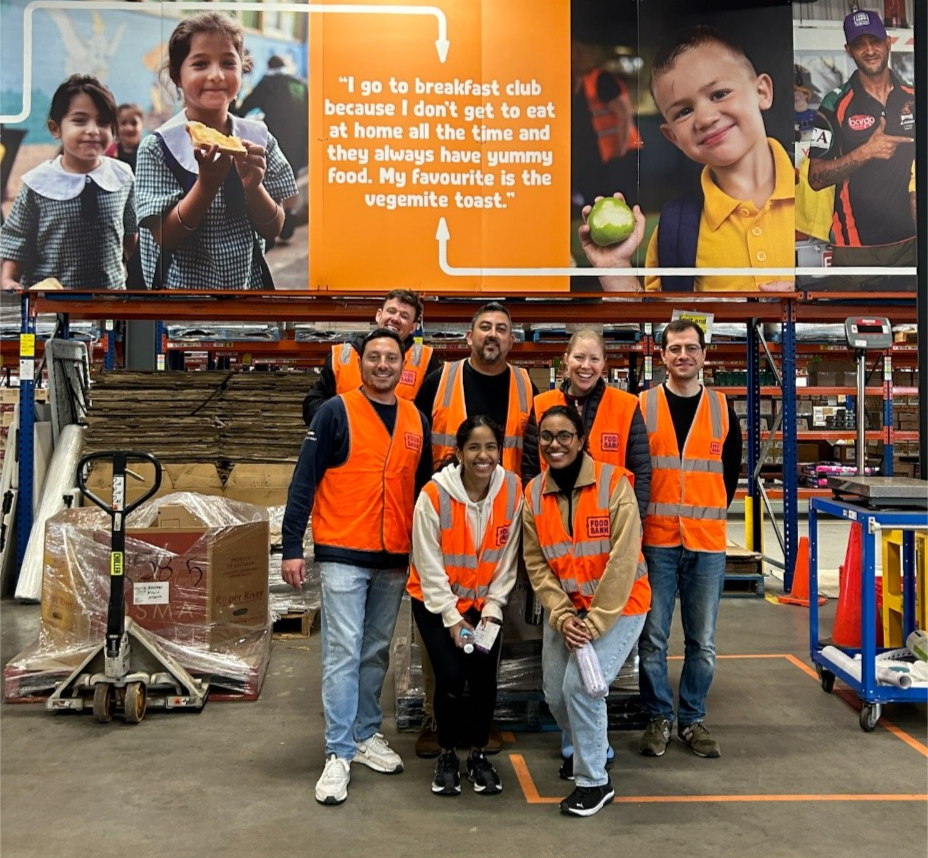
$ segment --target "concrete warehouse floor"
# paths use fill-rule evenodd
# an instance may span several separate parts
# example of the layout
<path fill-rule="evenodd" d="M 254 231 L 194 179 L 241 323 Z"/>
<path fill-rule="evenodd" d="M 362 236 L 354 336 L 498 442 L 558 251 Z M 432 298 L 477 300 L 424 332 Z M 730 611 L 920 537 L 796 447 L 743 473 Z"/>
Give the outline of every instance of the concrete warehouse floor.
<path fill-rule="evenodd" d="M 558 743 L 554 733 L 516 733 L 495 760 L 505 787 L 500 797 L 479 797 L 466 788 L 458 799 L 432 797 L 429 788 L 433 765 L 414 756 L 415 734 L 395 732 L 392 672 L 385 690 L 385 733 L 406 761 L 406 773 L 389 777 L 356 767 L 347 803 L 334 809 L 317 805 L 312 792 L 323 763 L 323 716 L 320 697 L 320 638 L 276 642 L 263 692 L 255 703 L 211 703 L 199 714 L 152 712 L 141 725 L 97 725 L 90 715 L 49 715 L 40 704 L 0 706 L 0 800 L 2 804 L 1 855 L 25 858 L 82 852 L 99 858 L 177 854 L 197 858 L 252 856 L 429 856 L 615 854 L 717 858 L 721 855 L 809 858 L 892 853 L 897 858 L 927 855 L 926 707 L 889 705 L 873 734 L 859 729 L 855 698 L 839 683 L 833 695 L 824 694 L 809 666 L 807 611 L 755 598 L 723 599 L 718 632 L 719 663 L 706 721 L 722 744 L 722 759 L 702 760 L 675 743 L 661 759 L 646 759 L 635 752 L 637 732 L 611 733 L 618 757 L 611 773 L 618 800 L 591 820 L 560 817 L 555 802 L 569 790 L 557 777 Z M 4 664 L 36 637 L 39 607 L 3 602 L 0 650 Z M 834 570 L 843 558 L 847 528 L 837 522 L 822 528 L 821 562 Z M 675 626 L 671 652 L 682 653 L 681 629 Z M 835 601 L 823 608 L 828 629 Z M 678 677 L 681 661 L 672 661 L 672 675 Z"/>

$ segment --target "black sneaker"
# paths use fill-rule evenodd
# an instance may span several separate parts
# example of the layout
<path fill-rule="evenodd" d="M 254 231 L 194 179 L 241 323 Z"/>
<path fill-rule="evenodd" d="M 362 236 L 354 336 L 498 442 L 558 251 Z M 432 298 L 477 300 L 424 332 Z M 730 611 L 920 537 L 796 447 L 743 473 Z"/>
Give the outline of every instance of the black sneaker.
<path fill-rule="evenodd" d="M 489 761 L 483 751 L 474 751 L 467 759 L 467 778 L 473 785 L 475 792 L 485 795 L 494 795 L 502 791 L 501 781 L 498 774 L 493 766 Z"/>
<path fill-rule="evenodd" d="M 604 785 L 592 787 L 577 786 L 571 794 L 560 803 L 561 813 L 583 817 L 595 815 L 606 805 L 612 802 L 615 793 L 610 781 Z"/>
<path fill-rule="evenodd" d="M 452 796 L 460 794 L 461 790 L 460 768 L 459 759 L 454 751 L 445 751 L 439 756 L 431 789 L 434 794 Z"/>
<path fill-rule="evenodd" d="M 573 781 L 575 778 L 573 771 L 573 755 L 561 758 L 561 765 L 558 774 L 561 779 L 569 781 Z"/>

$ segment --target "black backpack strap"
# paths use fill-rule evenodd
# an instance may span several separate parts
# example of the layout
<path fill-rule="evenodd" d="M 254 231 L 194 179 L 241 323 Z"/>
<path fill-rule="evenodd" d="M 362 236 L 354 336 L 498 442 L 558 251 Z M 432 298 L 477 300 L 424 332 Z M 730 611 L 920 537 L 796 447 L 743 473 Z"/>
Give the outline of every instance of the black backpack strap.
<path fill-rule="evenodd" d="M 691 268 L 695 266 L 696 260 L 701 216 L 705 200 L 700 192 L 675 198 L 666 203 L 661 210 L 658 228 L 658 266 L 663 267 L 674 267 Z M 695 277 L 690 275 L 661 276 L 661 290 L 665 292 L 693 292 Z"/>
<path fill-rule="evenodd" d="M 196 181 L 197 176 L 181 166 L 160 133 L 155 132 L 167 166 L 185 195 L 189 193 Z M 240 178 L 235 170 L 230 170 L 224 183 L 224 190 L 229 210 L 237 213 L 245 209 L 246 205 L 244 191 Z M 263 289 L 271 290 L 275 288 L 271 272 L 261 247 L 257 232 L 253 229 L 253 252 L 259 264 Z M 157 260 L 152 285 L 153 289 L 161 288 L 166 279 L 166 275 L 171 263 L 171 253 L 162 250 Z"/>

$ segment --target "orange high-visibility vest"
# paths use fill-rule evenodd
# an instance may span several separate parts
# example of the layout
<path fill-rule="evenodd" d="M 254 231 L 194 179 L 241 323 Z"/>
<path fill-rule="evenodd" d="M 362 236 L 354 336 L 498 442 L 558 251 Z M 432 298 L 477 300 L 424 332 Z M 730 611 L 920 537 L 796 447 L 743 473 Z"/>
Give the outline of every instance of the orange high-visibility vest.
<path fill-rule="evenodd" d="M 340 466 L 327 469 L 317 487 L 312 516 L 313 539 L 321 545 L 359 551 L 408 554 L 411 546 L 411 533 L 415 494 L 415 478 L 424 440 L 422 422 L 418 409 L 410 402 L 398 398 L 396 421 L 392 436 L 367 398 L 359 389 L 341 395 L 347 414 L 350 443 L 348 459 Z"/>
<path fill-rule="evenodd" d="M 439 517 L 444 567 L 452 590 L 457 597 L 457 611 L 462 614 L 472 607 L 479 611 L 483 609 L 490 584 L 504 549 L 510 538 L 519 538 L 512 531 L 513 518 L 521 491 L 521 482 L 515 474 L 506 471 L 504 481 L 494 500 L 479 551 L 475 547 L 466 505 L 453 497 L 437 482 L 431 481 L 423 489 Z M 412 562 L 406 591 L 413 597 L 423 601 L 420 575 Z"/>
<path fill-rule="evenodd" d="M 629 472 L 621 467 L 594 461 L 595 483 L 580 489 L 580 496 L 574 511 L 573 536 L 565 528 L 557 502 L 558 492 L 543 492 L 546 475 L 540 474 L 529 483 L 525 494 L 527 508 L 534 518 L 540 547 L 547 562 L 577 610 L 589 610 L 595 593 L 606 567 L 612 547 L 609 502 L 622 476 L 629 477 Z M 645 613 L 650 609 L 651 590 L 647 576 L 647 568 L 643 555 L 639 552 L 638 568 L 635 582 L 623 611 L 627 616 Z"/>
<path fill-rule="evenodd" d="M 604 164 L 626 153 L 619 150 L 618 131 L 618 116 L 598 98 L 597 83 L 600 75 L 610 73 L 600 69 L 594 69 L 586 74 L 583 78 L 584 91 L 591 116 L 592 125 L 596 134 L 601 159 Z M 625 152 L 643 149 L 643 141 L 633 121 L 629 123 Z M 618 80 L 620 87 L 624 87 L 624 83 Z"/>
<path fill-rule="evenodd" d="M 404 352 L 404 365 L 400 380 L 395 389 L 395 395 L 400 398 L 413 401 L 417 395 L 428 369 L 433 351 L 432 347 L 419 343 L 415 343 Z M 360 359 L 358 351 L 350 342 L 332 346 L 332 367 L 336 385 L 336 393 L 341 394 L 361 387 Z"/>
<path fill-rule="evenodd" d="M 436 466 L 455 449 L 455 437 L 459 427 L 468 417 L 464 396 L 463 377 L 464 360 L 444 364 L 433 408 L 432 423 L 433 461 Z M 508 413 L 504 434 L 504 440 L 501 464 L 504 470 L 521 473 L 524 434 L 533 403 L 532 385 L 527 370 L 509 365 L 510 376 Z"/>
<path fill-rule="evenodd" d="M 587 451 L 595 461 L 616 465 L 625 468 L 625 460 L 627 445 L 633 418 L 638 406 L 638 398 L 629 393 L 607 386 L 601 399 L 587 439 Z M 536 421 L 539 425 L 544 414 L 548 409 L 556 405 L 567 405 L 567 399 L 561 390 L 548 390 L 535 397 L 534 406 Z M 547 462 L 540 456 L 542 470 L 548 469 Z M 634 486 L 634 475 L 629 471 L 629 478 Z"/>
<path fill-rule="evenodd" d="M 644 545 L 661 547 L 683 546 L 690 551 L 724 552 L 726 548 L 727 493 L 725 488 L 722 449 L 729 430 L 727 402 L 723 394 L 703 388 L 700 401 L 685 443 L 682 458 L 678 448 L 675 430 L 663 385 L 640 393 L 641 408 L 649 435 L 652 471 L 650 500 L 644 526 Z"/>

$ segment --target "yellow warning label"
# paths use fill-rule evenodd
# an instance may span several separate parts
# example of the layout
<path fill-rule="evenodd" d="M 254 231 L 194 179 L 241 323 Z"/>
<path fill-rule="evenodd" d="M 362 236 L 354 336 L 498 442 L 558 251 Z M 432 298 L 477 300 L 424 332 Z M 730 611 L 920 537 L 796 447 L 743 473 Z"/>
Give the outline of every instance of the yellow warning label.
<path fill-rule="evenodd" d="M 35 334 L 26 334 L 24 333 L 20 335 L 20 357 L 35 357 Z"/>
<path fill-rule="evenodd" d="M 111 576 L 122 576 L 124 573 L 124 556 L 122 552 L 111 552 Z"/>

